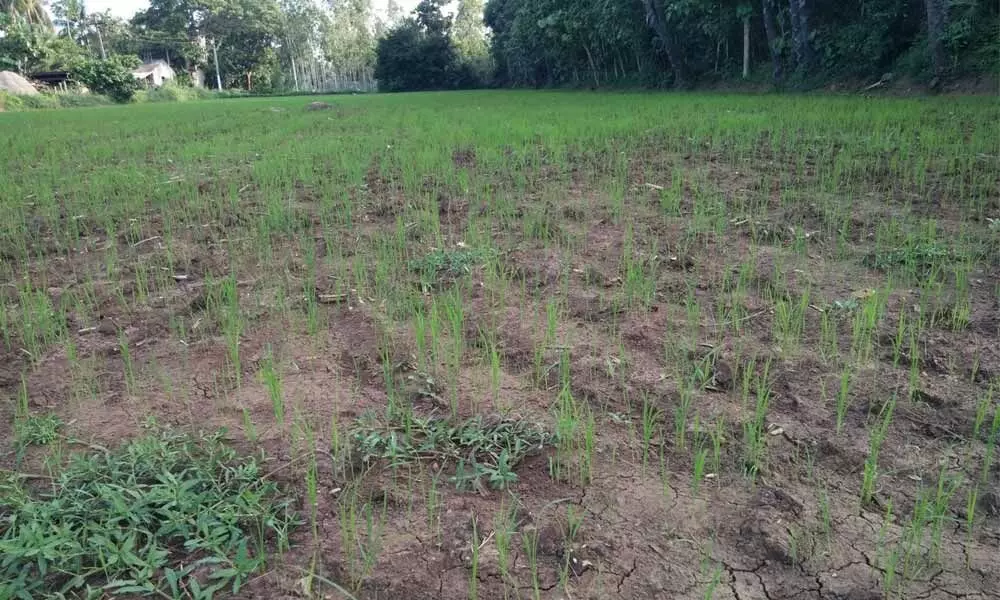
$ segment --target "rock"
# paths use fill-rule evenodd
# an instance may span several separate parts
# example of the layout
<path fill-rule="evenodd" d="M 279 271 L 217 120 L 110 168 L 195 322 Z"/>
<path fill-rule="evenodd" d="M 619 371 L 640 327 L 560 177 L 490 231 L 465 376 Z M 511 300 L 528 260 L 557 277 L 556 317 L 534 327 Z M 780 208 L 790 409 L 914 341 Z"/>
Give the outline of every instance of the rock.
<path fill-rule="evenodd" d="M 564 550 L 565 534 L 557 524 L 551 523 L 544 526 L 538 530 L 538 550 L 542 555 L 549 556 L 562 556 Z"/>
<path fill-rule="evenodd" d="M 307 111 L 313 111 L 328 110 L 333 106 L 325 102 L 318 102 L 313 102 L 307 105 L 306 108 Z"/>
<path fill-rule="evenodd" d="M 106 318 L 102 318 L 96 330 L 103 335 L 108 336 L 113 336 L 118 334 L 118 328 L 116 324 L 112 319 Z"/>
<path fill-rule="evenodd" d="M 39 93 L 30 82 L 19 74 L 9 71 L 0 71 L 0 91 L 2 91 L 17 95 L 38 95 Z"/>
<path fill-rule="evenodd" d="M 979 496 L 977 503 L 978 509 L 984 512 L 991 517 L 1000 515 L 1000 494 L 991 491 L 987 491 Z"/>
<path fill-rule="evenodd" d="M 721 390 L 732 390 L 734 387 L 734 378 L 732 369 L 727 363 L 717 359 L 713 365 L 712 376 L 712 382 L 714 386 Z"/>

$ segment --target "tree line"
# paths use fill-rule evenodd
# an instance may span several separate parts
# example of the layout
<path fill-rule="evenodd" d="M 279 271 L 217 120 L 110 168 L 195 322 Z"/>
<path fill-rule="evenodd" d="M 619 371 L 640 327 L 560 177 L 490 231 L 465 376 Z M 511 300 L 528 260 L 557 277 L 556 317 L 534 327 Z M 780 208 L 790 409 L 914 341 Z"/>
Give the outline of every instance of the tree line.
<path fill-rule="evenodd" d="M 105 13 L 87 13 L 83 0 L 55 0 L 48 11 L 42 0 L 0 0 L 0 67 L 25 73 L 65 68 L 100 80 L 114 78 L 126 84 L 121 72 L 141 60 L 165 60 L 184 78 L 203 72 L 208 86 L 259 91 L 373 89 L 376 81 L 382 90 L 448 89 L 487 86 L 693 86 L 737 80 L 806 87 L 841 80 L 886 80 L 889 73 L 935 86 L 952 78 L 997 73 L 1000 65 L 1000 2 L 993 0 L 566 0 L 424 0 L 407 15 L 396 0 L 389 0 L 385 11 L 374 11 L 372 0 L 151 0 L 148 8 L 127 21 Z"/>
<path fill-rule="evenodd" d="M 740 0 L 490 0 L 484 5 L 483 23 L 489 32 L 489 77 L 478 81 L 500 86 L 613 86 L 686 87 L 730 81 L 764 82 L 790 88 L 811 87 L 837 81 L 875 80 L 877 86 L 899 76 L 937 88 L 950 78 L 985 75 L 996 77 L 1000 68 L 1000 2 L 993 0 Z M 378 52 L 379 72 L 391 76 L 385 81 L 387 89 L 419 89 L 463 86 L 472 81 L 461 57 L 448 50 L 449 27 L 436 25 L 426 14 L 440 9 L 441 1 L 425 0 L 414 18 L 389 32 Z"/>
<path fill-rule="evenodd" d="M 132 64 L 140 61 L 163 60 L 173 68 L 182 82 L 192 73 L 202 72 L 209 87 L 251 89 L 255 91 L 373 89 L 376 42 L 405 17 L 397 2 L 389 0 L 388 10 L 377 14 L 371 0 L 150 0 L 149 7 L 126 20 L 105 13 L 87 13 L 83 0 L 55 0 L 49 12 L 41 0 L 0 0 L 0 70 L 13 70 L 26 75 L 48 70 L 75 70 L 78 65 L 94 60 Z"/>

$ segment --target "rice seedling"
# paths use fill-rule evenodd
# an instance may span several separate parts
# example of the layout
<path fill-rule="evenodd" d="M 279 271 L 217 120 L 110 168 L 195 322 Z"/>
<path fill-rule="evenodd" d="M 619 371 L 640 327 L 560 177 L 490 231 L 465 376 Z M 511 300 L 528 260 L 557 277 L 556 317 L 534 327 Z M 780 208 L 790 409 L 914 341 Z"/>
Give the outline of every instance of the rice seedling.
<path fill-rule="evenodd" d="M 780 299 L 775 303 L 774 336 L 782 345 L 786 351 L 794 351 L 798 346 L 805 328 L 805 317 L 810 301 L 810 295 L 807 289 L 799 298 L 797 302 L 790 299 Z"/>
<path fill-rule="evenodd" d="M 118 346 L 122 359 L 126 389 L 130 395 L 134 395 L 137 391 L 136 374 L 131 352 L 128 338 L 123 331 L 118 333 Z"/>
<path fill-rule="evenodd" d="M 558 396 L 554 407 L 556 423 L 553 439 L 556 446 L 556 455 L 550 458 L 550 474 L 555 480 L 568 479 L 576 474 L 582 484 L 589 480 L 592 461 L 594 419 L 590 411 L 576 401 L 568 386 L 564 385 Z"/>
<path fill-rule="evenodd" d="M 679 393 L 678 403 L 674 413 L 674 442 L 677 447 L 682 450 L 686 449 L 687 445 L 687 432 L 689 416 L 691 412 L 694 393 L 693 385 L 682 384 Z M 645 409 L 644 411 L 644 433 L 645 431 Z"/>
<path fill-rule="evenodd" d="M 642 430 L 642 458 L 643 472 L 645 472 L 653 439 L 658 429 L 659 416 L 659 411 L 647 398 L 643 401 L 641 426 Z"/>
<path fill-rule="evenodd" d="M 896 403 L 896 399 L 894 395 L 890 400 L 883 405 L 873 423 L 869 428 L 869 452 L 864 464 L 863 477 L 861 492 L 861 501 L 863 505 L 870 503 L 876 491 L 879 469 L 879 454 L 891 423 Z"/>
<path fill-rule="evenodd" d="M 531 588 L 534 600 L 540 600 L 541 596 L 541 584 L 539 576 L 538 551 L 539 533 L 537 529 L 530 529 L 522 532 L 521 536 L 522 544 L 530 574 L 531 584 Z"/>
<path fill-rule="evenodd" d="M 839 379 L 839 386 L 836 396 L 836 431 L 838 434 L 842 431 L 847 412 L 850 406 L 850 398 L 852 373 L 849 366 L 845 365 Z"/>
<path fill-rule="evenodd" d="M 716 591 L 722 583 L 723 565 L 717 565 L 712 571 L 711 578 L 703 596 L 703 600 L 714 600 Z"/>
<path fill-rule="evenodd" d="M 386 524 L 386 514 L 387 506 L 384 501 L 381 506 L 371 502 L 363 501 L 357 488 L 344 490 L 339 500 L 340 508 L 338 512 L 342 539 L 342 552 L 350 574 L 355 592 L 359 591 L 362 583 L 371 575 L 383 550 L 383 536 Z"/>
<path fill-rule="evenodd" d="M 475 516 L 472 521 L 472 535 L 470 547 L 471 553 L 468 596 L 470 600 L 475 600 L 479 597 L 478 592 L 479 563 L 480 559 L 480 542 L 478 530 L 478 524 Z"/>
<path fill-rule="evenodd" d="M 502 503 L 499 510 L 494 518 L 495 541 L 499 574 L 504 586 L 504 597 L 509 599 L 511 578 L 511 570 L 513 566 L 512 541 L 517 526 L 516 519 L 516 513 L 513 508 Z"/>
<path fill-rule="evenodd" d="M 271 402 L 271 406 L 276 422 L 279 427 L 283 426 L 285 422 L 285 404 L 282 387 L 281 379 L 274 361 L 273 353 L 271 348 L 267 348 L 261 366 L 259 373 L 260 379 L 267 391 Z"/>
<path fill-rule="evenodd" d="M 708 451 L 707 448 L 700 448 L 695 452 L 694 457 L 693 468 L 691 480 L 691 486 L 692 496 L 697 496 L 700 489 L 701 484 L 704 479 L 706 474 L 705 470 Z"/>
<path fill-rule="evenodd" d="M 754 379 L 755 391 L 755 401 L 751 418 L 745 420 L 743 426 L 744 440 L 744 454 L 743 461 L 745 474 L 752 480 L 757 478 L 765 464 L 766 457 L 767 435 L 766 421 L 771 399 L 770 362 L 765 362 L 761 371 Z"/>

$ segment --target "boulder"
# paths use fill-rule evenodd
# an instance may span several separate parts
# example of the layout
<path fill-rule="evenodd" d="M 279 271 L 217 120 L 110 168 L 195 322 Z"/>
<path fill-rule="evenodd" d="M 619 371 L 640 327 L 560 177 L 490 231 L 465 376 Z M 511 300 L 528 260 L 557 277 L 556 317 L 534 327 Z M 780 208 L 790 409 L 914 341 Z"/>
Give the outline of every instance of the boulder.
<path fill-rule="evenodd" d="M 9 71 L 0 71 L 0 91 L 18 95 L 38 95 L 39 93 L 30 82 L 19 74 Z"/>

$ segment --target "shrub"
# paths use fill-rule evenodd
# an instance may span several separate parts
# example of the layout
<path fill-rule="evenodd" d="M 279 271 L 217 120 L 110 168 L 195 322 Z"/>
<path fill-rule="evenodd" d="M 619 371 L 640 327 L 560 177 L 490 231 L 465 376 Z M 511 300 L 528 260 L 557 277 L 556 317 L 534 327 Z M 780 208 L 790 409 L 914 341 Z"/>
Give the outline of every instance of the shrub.
<path fill-rule="evenodd" d="M 20 96 L 15 95 L 0 91 L 0 112 L 7 110 L 9 111 L 18 110 L 23 106 Z"/>
<path fill-rule="evenodd" d="M 144 100 L 150 102 L 175 102 L 188 100 L 190 97 L 187 90 L 179 86 L 167 83 L 160 87 L 155 87 L 145 90 Z"/>
<path fill-rule="evenodd" d="M 0 92 L 0 111 L 10 111 L 44 109 L 85 107 L 107 105 L 112 103 L 111 99 L 105 96 L 97 94 L 72 92 L 44 93 L 34 96 L 21 96 Z"/>
<path fill-rule="evenodd" d="M 39 109 L 58 108 L 59 103 L 55 96 L 51 94 L 43 93 L 38 95 L 26 96 L 20 96 L 21 107 L 25 109 Z"/>
<path fill-rule="evenodd" d="M 136 102 L 181 102 L 216 97 L 218 93 L 202 88 L 197 88 L 185 86 L 174 82 L 169 82 L 161 86 L 138 91 L 134 99 Z"/>
<path fill-rule="evenodd" d="M 106 95 L 117 102 L 127 102 L 131 100 L 140 85 L 132 75 L 132 71 L 139 63 L 138 57 L 128 55 L 112 55 L 106 60 L 86 58 L 75 63 L 70 70 L 74 78 L 85 85 L 95 93 Z"/>
<path fill-rule="evenodd" d="M 59 107 L 64 108 L 84 107 L 99 106 L 111 104 L 112 100 L 108 97 L 103 95 L 91 93 L 86 94 L 69 92 L 67 93 L 59 93 L 54 95 Z"/>

